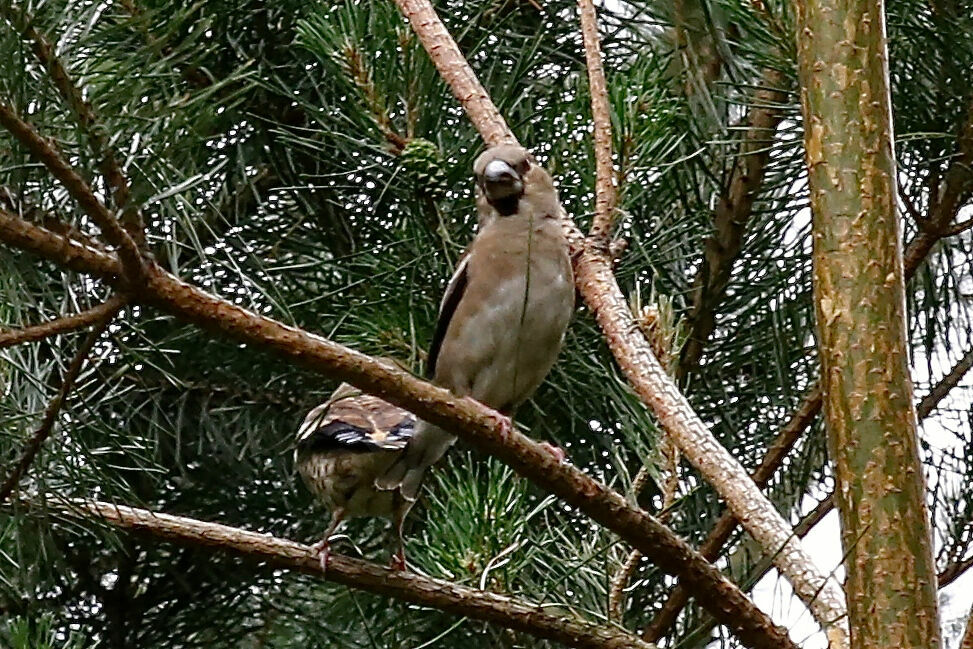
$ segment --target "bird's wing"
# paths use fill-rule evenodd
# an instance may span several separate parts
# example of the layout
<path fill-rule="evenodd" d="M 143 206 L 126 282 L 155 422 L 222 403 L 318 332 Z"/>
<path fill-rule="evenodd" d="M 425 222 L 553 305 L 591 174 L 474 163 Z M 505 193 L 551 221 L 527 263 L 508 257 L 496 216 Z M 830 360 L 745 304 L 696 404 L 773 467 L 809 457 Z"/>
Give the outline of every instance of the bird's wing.
<path fill-rule="evenodd" d="M 470 257 L 469 248 L 463 255 L 448 284 L 440 305 L 439 313 L 436 327 L 428 355 L 426 374 L 429 379 L 435 376 L 436 365 L 441 347 L 452 318 L 466 290 L 468 283 L 468 272 Z"/>
<path fill-rule="evenodd" d="M 414 433 L 416 420 L 412 414 L 378 398 L 370 395 L 361 394 L 357 396 L 330 401 L 312 410 L 305 419 L 298 433 L 298 454 L 345 452 L 354 453 L 399 450 L 404 448 Z"/>

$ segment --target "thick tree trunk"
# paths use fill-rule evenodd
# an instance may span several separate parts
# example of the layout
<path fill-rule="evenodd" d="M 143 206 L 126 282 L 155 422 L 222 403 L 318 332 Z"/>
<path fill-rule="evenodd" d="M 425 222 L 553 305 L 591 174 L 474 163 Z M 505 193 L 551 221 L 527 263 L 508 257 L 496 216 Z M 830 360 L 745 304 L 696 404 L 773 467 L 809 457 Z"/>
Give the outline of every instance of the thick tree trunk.
<path fill-rule="evenodd" d="M 917 450 L 916 423 L 906 346 L 904 290 L 900 227 L 896 215 L 896 188 L 883 1 L 879 0 L 798 0 L 797 40 L 814 229 L 814 286 L 828 441 L 835 469 L 847 570 L 846 591 L 853 649 L 930 649 L 940 646 L 935 577 L 923 476 Z"/>

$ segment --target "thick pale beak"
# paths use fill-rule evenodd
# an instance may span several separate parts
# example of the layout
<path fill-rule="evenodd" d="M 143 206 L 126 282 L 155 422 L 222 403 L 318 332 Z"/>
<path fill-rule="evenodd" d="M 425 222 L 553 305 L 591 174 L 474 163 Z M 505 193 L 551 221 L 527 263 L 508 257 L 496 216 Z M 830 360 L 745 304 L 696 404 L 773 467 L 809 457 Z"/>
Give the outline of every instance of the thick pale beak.
<path fill-rule="evenodd" d="M 503 160 L 496 159 L 489 162 L 486 166 L 484 172 L 484 178 L 486 182 L 491 184 L 512 183 L 521 180 L 515 169 Z"/>
<path fill-rule="evenodd" d="M 521 177 L 513 167 L 503 160 L 496 159 L 491 161 L 484 167 L 483 178 L 483 190 L 489 202 L 495 205 L 497 201 L 507 200 L 520 195 L 523 190 L 523 183 Z"/>

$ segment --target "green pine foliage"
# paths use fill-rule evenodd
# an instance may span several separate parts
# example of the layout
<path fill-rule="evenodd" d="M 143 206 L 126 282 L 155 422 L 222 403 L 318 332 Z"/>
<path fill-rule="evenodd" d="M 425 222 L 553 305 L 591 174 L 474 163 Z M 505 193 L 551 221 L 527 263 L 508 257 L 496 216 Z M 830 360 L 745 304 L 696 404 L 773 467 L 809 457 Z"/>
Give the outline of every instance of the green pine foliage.
<path fill-rule="evenodd" d="M 48 0 L 30 4 L 31 23 L 46 34 L 97 114 L 100 128 L 130 180 L 155 256 L 171 272 L 233 302 L 365 352 L 396 357 L 421 374 L 442 290 L 475 225 L 470 165 L 483 145 L 392 1 L 210 0 L 189 4 L 159 0 L 100 3 Z M 42 504 L 81 496 L 131 504 L 312 542 L 328 519 L 295 477 L 291 458 L 296 425 L 337 386 L 321 377 L 142 307 L 126 307 L 97 343 L 53 434 L 20 486 L 35 506 L 7 505 L 0 518 L 0 645 L 61 648 L 547 647 L 527 636 L 232 558 L 131 536 L 48 512 Z M 630 243 L 616 270 L 624 292 L 652 296 L 684 325 L 691 317 L 691 287 L 751 109 L 779 109 L 785 118 L 766 144 L 770 160 L 702 362 L 690 372 L 686 391 L 703 420 L 745 466 L 753 468 L 815 377 L 808 204 L 790 3 L 783 0 L 685 0 L 681 2 L 615 2 L 599 9 L 620 186 L 618 235 Z M 410 564 L 423 573 L 540 602 L 548 609 L 607 621 L 610 582 L 629 552 L 613 535 L 518 477 L 510 469 L 459 444 L 435 472 L 407 526 Z M 557 178 L 564 206 L 584 229 L 591 221 L 594 182 L 588 87 L 573 1 L 442 0 L 436 8 L 513 130 Z M 659 430 L 615 366 L 590 314 L 581 304 L 551 378 L 517 416 L 522 430 L 565 447 L 571 462 L 655 512 L 663 501 L 658 484 L 634 494 L 633 478 L 646 463 L 660 477 Z M 926 213 L 931 182 L 945 173 L 973 98 L 973 3 L 945 0 L 942 15 L 920 0 L 890 0 L 888 21 L 902 200 Z M 908 288 L 919 397 L 970 347 L 971 238 L 968 231 L 941 242 Z M 59 147 L 101 196 L 108 195 L 88 133 L 73 117 L 27 42 L 6 22 L 0 32 L 0 95 Z M 968 378 L 965 397 L 948 402 L 930 418 L 943 433 L 925 445 L 941 565 L 970 555 L 973 445 Z M 10 466 L 38 422 L 83 334 L 74 333 L 0 351 L 0 466 Z M 111 293 L 106 285 L 5 247 L 0 258 L 0 324 L 9 328 L 47 320 L 97 304 Z M 61 187 L 4 131 L 0 135 L 0 205 L 38 223 L 58 222 L 93 237 L 98 231 Z M 830 486 L 822 433 L 814 427 L 772 482 L 771 498 L 794 519 Z M 668 524 L 697 544 L 723 509 L 713 491 L 686 465 Z M 673 584 L 645 561 L 628 587 L 622 625 L 643 628 Z M 336 551 L 386 562 L 390 534 L 382 521 L 355 520 Z M 737 645 L 732 638 L 693 632 L 706 618 L 690 607 L 671 636 L 669 646 Z M 783 105 L 755 106 L 751 100 L 768 68 L 788 79 Z M 757 558 L 733 560 L 732 578 L 744 584 Z M 906 241 L 917 235 L 916 222 L 905 214 Z"/>

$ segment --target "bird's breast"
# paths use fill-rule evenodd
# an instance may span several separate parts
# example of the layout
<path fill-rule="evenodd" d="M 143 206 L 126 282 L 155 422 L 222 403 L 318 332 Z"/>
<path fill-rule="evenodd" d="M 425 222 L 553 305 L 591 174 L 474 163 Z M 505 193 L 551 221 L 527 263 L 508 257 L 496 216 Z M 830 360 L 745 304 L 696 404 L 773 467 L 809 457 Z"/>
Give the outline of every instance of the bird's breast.
<path fill-rule="evenodd" d="M 548 229 L 530 227 L 513 233 L 501 246 L 479 252 L 486 253 L 470 260 L 468 286 L 443 342 L 437 369 L 437 382 L 459 394 L 467 394 L 495 408 L 509 410 L 528 398 L 543 380 L 555 361 L 573 309 L 574 287 L 567 247 L 558 231 L 554 237 Z"/>
<path fill-rule="evenodd" d="M 310 491 L 331 511 L 339 509 L 345 510 L 346 517 L 369 516 L 392 516 L 395 493 L 389 491 L 378 491 L 373 484 L 378 475 L 385 471 L 397 455 L 393 452 L 369 452 L 361 453 L 313 454 L 298 463 L 297 468 Z"/>

